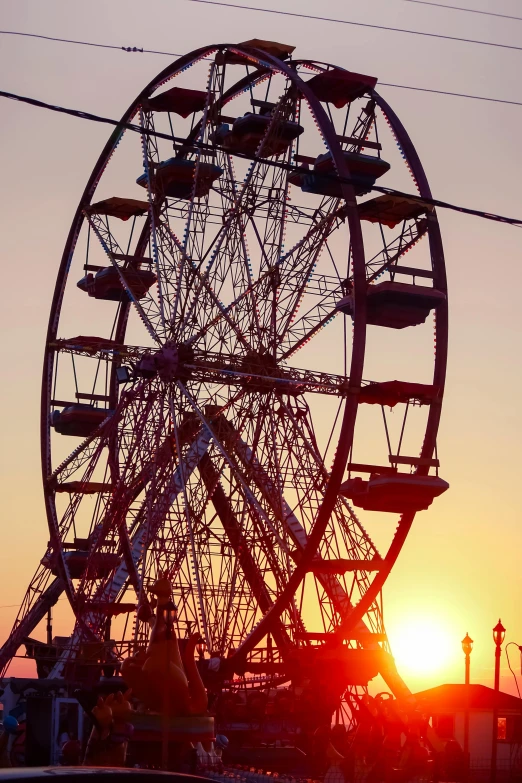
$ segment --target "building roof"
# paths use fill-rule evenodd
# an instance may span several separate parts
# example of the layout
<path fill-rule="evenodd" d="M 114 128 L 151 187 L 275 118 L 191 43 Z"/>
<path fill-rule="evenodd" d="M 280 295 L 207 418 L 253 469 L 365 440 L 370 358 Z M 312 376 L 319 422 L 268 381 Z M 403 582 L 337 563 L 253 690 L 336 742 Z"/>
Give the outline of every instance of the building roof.
<path fill-rule="evenodd" d="M 429 713 L 452 712 L 464 711 L 466 707 L 466 684 L 445 684 L 419 692 L 414 695 L 420 707 Z M 469 689 L 469 709 L 492 711 L 494 706 L 494 689 L 478 684 L 470 684 Z M 500 691 L 498 699 L 498 706 L 499 710 L 522 713 L 522 699 Z"/>

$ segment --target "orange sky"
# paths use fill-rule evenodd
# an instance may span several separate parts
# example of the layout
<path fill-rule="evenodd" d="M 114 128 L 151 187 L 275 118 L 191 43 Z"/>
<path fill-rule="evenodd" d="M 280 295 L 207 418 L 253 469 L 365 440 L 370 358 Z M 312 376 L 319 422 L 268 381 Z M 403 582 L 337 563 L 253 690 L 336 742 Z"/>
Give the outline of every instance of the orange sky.
<path fill-rule="evenodd" d="M 452 487 L 428 512 L 421 513 L 385 589 L 385 619 L 391 640 L 408 617 L 437 618 L 454 638 L 455 652 L 445 668 L 432 675 L 406 677 L 414 689 L 459 679 L 464 674 L 460 640 L 468 630 L 475 641 L 472 663 L 472 679 L 492 685 L 493 649 L 491 630 L 500 615 L 508 631 L 506 640 L 522 643 L 522 619 L 518 608 L 522 577 L 519 561 L 521 546 L 521 419 L 520 390 L 522 386 L 520 312 L 522 281 L 519 229 L 439 211 L 447 260 L 450 298 L 450 348 L 448 380 L 438 447 L 442 475 Z M 4 381 L 1 387 L 3 541 L 0 574 L 0 639 L 7 633 L 20 600 L 47 541 L 39 471 L 39 390 L 44 337 L 57 265 L 77 201 L 107 135 L 107 128 L 5 101 L 2 105 L 2 254 L 1 363 Z M 3 1 L 3 28 L 182 53 L 213 41 L 241 41 L 255 36 L 296 44 L 298 56 L 324 60 L 392 82 L 522 100 L 519 78 L 522 53 L 309 21 L 202 6 L 179 0 L 118 0 L 81 3 L 27 0 L 12 4 Z M 521 107 L 381 88 L 414 139 L 436 198 L 517 217 L 522 215 L 519 187 Z M 169 62 L 164 57 L 69 46 L 28 39 L 1 37 L 2 89 L 117 118 L 146 83 Z M 372 0 L 356 9 L 334 1 L 284 0 L 284 9 L 519 44 L 522 24 L 415 5 L 398 0 Z M 64 601 L 57 608 L 56 632 L 69 630 Z M 502 688 L 513 691 L 513 680 L 503 659 Z M 503 0 L 502 12 L 519 12 L 517 0 Z M 497 3 L 481 1 L 480 8 L 499 11 Z"/>

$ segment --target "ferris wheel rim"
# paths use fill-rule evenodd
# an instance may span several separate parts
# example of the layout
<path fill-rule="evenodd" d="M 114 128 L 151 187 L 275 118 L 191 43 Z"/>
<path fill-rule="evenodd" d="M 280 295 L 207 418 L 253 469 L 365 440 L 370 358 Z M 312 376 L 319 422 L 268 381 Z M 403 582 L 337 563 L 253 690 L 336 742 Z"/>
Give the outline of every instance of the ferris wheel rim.
<path fill-rule="evenodd" d="M 124 118 L 130 119 L 135 113 L 140 105 L 140 101 L 144 96 L 149 94 L 159 87 L 165 81 L 174 76 L 188 64 L 196 59 L 200 59 L 210 52 L 223 48 L 224 49 L 229 48 L 237 51 L 241 51 L 241 45 L 224 45 L 205 47 L 180 58 L 161 72 L 142 92 L 123 116 L 122 122 L 128 121 Z M 76 231 L 74 220 L 71 228 L 62 260 L 61 269 L 63 266 L 64 260 L 68 261 L 74 251 L 75 242 L 84 219 L 82 210 L 87 206 L 94 193 L 99 178 L 103 172 L 103 170 L 115 148 L 115 144 L 111 147 L 110 139 L 96 165 L 86 187 L 85 191 L 77 211 L 75 220 L 79 220 Z M 310 536 L 307 547 L 307 556 L 302 558 L 293 573 L 295 585 L 299 585 L 303 578 L 307 568 L 316 551 L 333 509 L 333 505 L 338 496 L 338 487 L 337 491 L 331 490 L 331 506 L 329 514 L 325 511 L 323 515 L 325 519 L 321 519 L 321 523 L 325 525 L 322 533 L 319 526 L 314 525 L 313 531 L 316 535 L 316 539 Z M 262 634 L 263 629 L 269 628 L 275 617 L 279 616 L 284 607 L 283 594 L 277 599 L 281 601 L 281 608 L 277 610 L 274 606 L 270 611 L 270 615 L 266 615 L 262 620 L 260 625 L 255 630 L 256 636 L 249 640 L 248 646 L 251 648 L 256 643 L 254 639 L 266 634 L 267 630 Z M 55 324 L 57 325 L 56 317 L 59 316 L 59 311 L 63 294 L 63 290 L 67 276 L 67 269 L 60 292 L 58 294 L 59 282 L 59 277 L 58 277 L 50 320 L 48 336 L 52 333 L 53 315 Z M 364 314 L 364 298 L 359 295 L 356 307 L 356 330 L 361 336 L 361 324 L 364 332 L 365 326 Z M 49 374 L 49 356 L 52 352 L 50 346 L 51 338 L 46 342 L 46 357 L 44 361 L 44 382 L 41 389 L 44 390 L 46 378 L 47 382 L 52 375 L 52 369 Z M 358 405 L 355 394 L 349 400 L 352 409 L 346 425 L 347 430 L 351 429 L 353 438 L 353 428 Z M 347 454 L 344 458 L 344 465 L 341 464 L 343 456 L 342 453 L 337 464 L 336 482 L 340 486 L 347 459 Z M 120 318 L 121 327 L 124 335 L 126 322 L 131 306 L 129 303 L 122 311 Z M 273 59 L 275 62 L 274 68 L 280 71 L 282 63 L 269 55 L 263 52 L 259 59 L 259 63 Z M 339 164 L 340 171 L 339 172 L 342 177 L 348 177 L 348 172 L 343 159 L 340 159 Z M 401 530 L 404 534 L 402 544 L 405 539 L 413 518 L 410 523 L 401 521 Z M 287 588 L 289 600 L 297 588 L 290 589 L 290 583 L 288 583 Z M 343 189 L 348 188 L 352 190 L 351 201 L 355 203 L 355 198 L 352 187 L 343 183 Z M 360 361 L 362 378 L 362 367 L 364 363 L 364 344 L 362 348 L 363 355 Z M 387 572 L 388 574 L 399 553 L 400 547 Z M 44 466 L 44 445 L 42 439 L 42 463 Z M 45 416 L 47 420 L 49 407 L 48 404 L 45 408 Z M 376 95 L 377 102 L 380 106 L 384 102 Z M 359 270 L 360 275 L 364 274 L 364 263 Z M 45 405 L 42 392 L 42 414 Z M 359 281 L 357 288 L 362 291 L 361 281 Z M 358 373 L 353 373 L 350 377 L 356 378 Z M 97 176 L 94 175 L 98 167 L 100 169 Z M 42 433 L 44 428 L 43 417 L 42 415 Z M 249 50 L 247 55 L 252 56 L 252 51 Z M 315 97 L 311 96 L 316 103 L 319 103 Z M 47 492 L 49 488 L 45 487 L 43 491 Z M 84 200 L 88 194 L 89 201 Z M 46 431 L 48 438 L 49 434 L 48 427 Z M 53 531 L 51 531 L 51 539 L 53 539 Z M 424 449 L 428 448 L 425 441 Z M 355 235 L 357 235 L 357 226 L 355 229 Z M 49 474 L 44 471 L 44 477 Z M 300 79 L 304 86 L 307 84 Z M 344 165 L 345 169 L 344 174 L 342 170 Z M 46 504 L 49 501 L 46 495 Z M 393 541 L 398 540 L 397 535 Z M 56 333 L 56 329 L 54 329 L 54 337 Z M 364 343 L 364 335 L 361 341 Z M 437 428 L 437 422 L 433 426 Z M 323 109 L 320 105 L 318 109 Z M 60 551 L 62 547 L 57 547 Z M 364 246 L 362 250 L 364 255 Z M 47 398 L 50 399 L 50 393 Z M 329 486 L 333 486 L 330 482 Z M 385 582 L 385 578 L 381 581 Z M 55 536 L 55 543 L 57 539 Z"/>

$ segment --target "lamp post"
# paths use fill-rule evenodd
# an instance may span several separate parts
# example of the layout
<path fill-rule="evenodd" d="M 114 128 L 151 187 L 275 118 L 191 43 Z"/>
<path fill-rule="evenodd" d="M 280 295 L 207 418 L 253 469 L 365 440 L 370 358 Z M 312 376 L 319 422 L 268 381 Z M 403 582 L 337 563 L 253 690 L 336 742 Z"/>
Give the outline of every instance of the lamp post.
<path fill-rule="evenodd" d="M 469 770 L 469 716 L 470 694 L 470 657 L 473 647 L 473 641 L 467 632 L 466 635 L 462 641 L 462 649 L 465 655 L 465 703 L 464 726 L 464 752 L 466 760 L 466 765 Z"/>
<path fill-rule="evenodd" d="M 492 731 L 491 769 L 490 770 L 490 783 L 495 783 L 496 779 L 497 765 L 497 744 L 498 722 L 498 700 L 500 672 L 500 662 L 503 642 L 505 637 L 506 630 L 499 619 L 498 623 L 493 629 L 493 638 L 495 645 L 495 663 L 494 686 L 493 724 Z"/>
<path fill-rule="evenodd" d="M 173 628 L 174 623 L 177 618 L 177 608 L 173 601 L 169 600 L 162 608 L 163 619 L 165 623 L 166 627 L 165 637 L 168 641 L 172 638 L 172 634 Z"/>
<path fill-rule="evenodd" d="M 168 688 L 166 682 L 163 697 L 163 712 L 162 721 L 163 725 L 162 738 L 162 770 L 168 770 L 169 766 L 169 713 L 170 709 Z M 165 625 L 165 640 L 168 642 L 172 640 L 173 629 L 174 623 L 177 618 L 177 608 L 171 598 L 162 608 L 162 615 Z M 170 644 L 165 645 L 165 678 L 167 675 L 170 664 Z"/>

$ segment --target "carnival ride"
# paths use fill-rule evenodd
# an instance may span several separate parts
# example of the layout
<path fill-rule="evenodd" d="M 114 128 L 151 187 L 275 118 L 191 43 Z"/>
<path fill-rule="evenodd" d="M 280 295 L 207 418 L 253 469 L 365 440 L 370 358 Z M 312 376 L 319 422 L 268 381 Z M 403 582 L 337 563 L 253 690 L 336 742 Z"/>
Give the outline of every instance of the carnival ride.
<path fill-rule="evenodd" d="M 412 180 L 422 198 L 432 196 L 419 157 L 399 118 L 376 90 L 376 79 L 323 63 L 291 58 L 293 47 L 255 40 L 241 44 L 204 47 L 173 62 L 138 95 L 109 139 L 87 183 L 70 230 L 58 272 L 45 349 L 41 417 L 42 469 L 49 542 L 0 657 L 2 671 L 64 593 L 76 618 L 70 637 L 44 647 L 47 677 L 92 682 L 104 667 L 117 671 L 123 658 L 147 646 L 153 609 L 148 590 L 164 574 L 172 582 L 178 637 L 201 633 L 200 666 L 223 708 L 244 688 L 259 698 L 260 690 L 292 682 L 319 724 L 379 671 L 396 697 L 409 694 L 390 657 L 382 616 L 381 591 L 415 519 L 448 486 L 439 476 L 436 442 L 444 384 L 447 347 L 447 298 L 443 251 L 436 212 L 424 202 L 396 195 L 369 196 L 380 176 L 404 190 Z M 127 132 L 124 125 L 135 119 L 142 134 Z"/>

